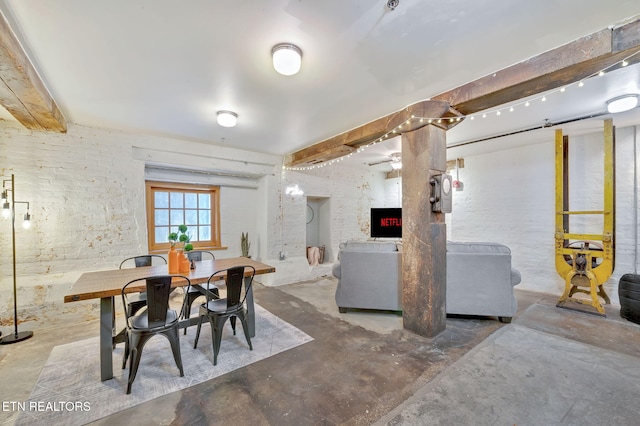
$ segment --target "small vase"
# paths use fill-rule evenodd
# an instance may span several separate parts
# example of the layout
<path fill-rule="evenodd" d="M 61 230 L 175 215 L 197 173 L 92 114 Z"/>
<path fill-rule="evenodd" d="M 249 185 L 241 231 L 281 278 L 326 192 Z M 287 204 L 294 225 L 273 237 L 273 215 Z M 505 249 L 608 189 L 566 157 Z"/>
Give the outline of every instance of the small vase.
<path fill-rule="evenodd" d="M 177 250 L 172 246 L 169 251 L 168 256 L 168 270 L 169 274 L 175 274 L 179 272 L 179 254 Z"/>
<path fill-rule="evenodd" d="M 186 255 L 187 254 L 182 254 L 180 255 L 179 256 L 179 272 L 182 273 L 188 273 L 190 270 L 191 263 Z"/>

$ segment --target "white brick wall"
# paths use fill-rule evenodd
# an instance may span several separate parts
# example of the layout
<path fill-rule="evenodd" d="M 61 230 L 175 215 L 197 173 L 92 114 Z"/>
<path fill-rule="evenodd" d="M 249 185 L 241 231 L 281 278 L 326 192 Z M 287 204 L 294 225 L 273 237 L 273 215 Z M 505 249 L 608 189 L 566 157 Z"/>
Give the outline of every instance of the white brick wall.
<path fill-rule="evenodd" d="M 366 239 L 370 235 L 369 218 L 371 205 L 382 203 L 384 196 L 384 174 L 377 172 L 372 172 L 365 169 L 354 169 L 338 163 L 330 166 L 306 171 L 284 171 L 280 177 L 268 177 L 263 184 L 271 204 L 267 209 L 269 220 L 263 226 L 268 243 L 264 249 L 266 253 L 262 260 L 275 266 L 277 272 L 260 278 L 261 282 L 267 285 L 278 285 L 330 274 L 329 265 L 335 260 L 340 242 L 353 238 Z M 309 267 L 306 257 L 306 213 L 307 197 L 316 197 L 327 198 L 330 205 L 330 233 L 325 254 L 325 267 Z M 288 185 L 297 185 L 304 191 L 304 195 L 293 196 L 284 194 Z M 281 261 L 279 255 L 281 251 L 286 252 L 286 259 Z M 282 209 L 274 209 L 275 204 Z"/>
<path fill-rule="evenodd" d="M 459 169 L 460 180 L 464 183 L 464 190 L 453 192 L 453 212 L 450 216 L 450 239 L 465 241 L 494 241 L 508 245 L 512 251 L 513 264 L 523 275 L 519 288 L 561 295 L 564 283 L 555 270 L 554 246 L 555 174 L 555 162 L 554 142 L 552 138 L 547 142 L 495 152 L 464 156 L 464 168 Z M 617 284 L 621 274 L 637 272 L 637 219 L 638 205 L 634 198 L 634 154 L 634 146 L 638 146 L 635 127 L 616 129 L 616 261 L 614 273 L 604 286 L 613 303 L 618 303 Z M 581 136 L 570 136 L 570 209 L 575 210 L 602 210 L 603 174 L 602 133 Z M 602 221 L 583 217 L 572 217 L 570 230 L 577 233 L 586 232 L 602 233 Z"/>
<path fill-rule="evenodd" d="M 24 320 L 37 318 L 44 311 L 47 304 L 62 302 L 64 294 L 84 271 L 116 268 L 123 258 L 147 252 L 145 201 L 145 161 L 136 158 L 135 149 L 143 149 L 150 157 L 160 153 L 172 153 L 183 162 L 194 158 L 181 153 L 198 153 L 198 161 L 204 162 L 234 157 L 243 159 L 237 165 L 238 172 L 246 169 L 245 161 L 263 164 L 280 164 L 280 157 L 215 147 L 206 144 L 70 125 L 67 134 L 32 132 L 4 123 L 0 125 L 0 175 L 7 180 L 13 172 L 16 179 L 16 200 L 30 202 L 33 226 L 27 232 L 20 227 L 24 207 L 17 205 L 16 247 L 19 317 Z M 221 217 L 222 241 L 229 249 L 215 252 L 217 257 L 231 257 L 240 255 L 240 232 L 249 232 L 252 238 L 258 238 L 256 218 L 261 211 L 253 201 L 260 190 L 235 186 L 223 186 L 221 190 Z M 9 221 L 0 221 L 0 267 L 5 272 L 0 279 L 0 326 L 13 325 L 13 283 L 11 271 L 11 227 Z M 190 181 L 211 180 L 195 173 Z M 65 309 L 75 309 L 66 304 Z"/>
<path fill-rule="evenodd" d="M 222 189 L 222 237 L 229 250 L 216 252 L 217 257 L 239 256 L 240 232 L 250 232 L 252 257 L 276 265 L 278 272 L 260 277 L 271 286 L 331 273 L 327 268 L 310 268 L 306 261 L 306 196 L 329 199 L 331 222 L 327 258 L 334 261 L 340 242 L 353 238 L 368 238 L 370 207 L 396 206 L 402 183 L 366 169 L 350 169 L 342 163 L 305 172 L 281 171 L 281 157 L 186 141 L 71 125 L 67 134 L 33 132 L 0 122 L 0 174 L 4 180 L 16 174 L 16 199 L 32 203 L 33 227 L 28 232 L 19 228 L 23 212 L 18 205 L 17 252 L 19 316 L 24 319 L 37 317 L 48 304 L 61 302 L 64 294 L 83 271 L 116 268 L 122 258 L 147 251 L 144 199 L 145 162 L 175 157 L 176 164 L 203 167 L 214 159 L 240 171 L 245 170 L 244 161 L 255 162 L 267 174 L 246 187 L 226 182 Z M 464 156 L 466 166 L 458 171 L 465 191 L 454 191 L 454 212 L 446 217 L 451 240 L 494 241 L 506 244 L 512 249 L 514 266 L 523 273 L 522 288 L 560 294 L 564 283 L 555 271 L 553 247 L 554 213 L 554 149 L 551 141 L 490 153 Z M 617 129 L 617 233 L 616 271 L 605 287 L 613 301 L 617 303 L 617 282 L 621 274 L 638 270 L 638 203 L 634 193 L 637 183 L 633 168 L 638 143 L 635 128 Z M 586 208 L 589 202 L 601 199 L 601 134 L 571 137 L 572 209 Z M 11 273 L 4 273 L 0 279 L 0 326 L 12 325 L 13 305 Z M 0 269 L 11 271 L 10 224 L 0 221 Z M 294 197 L 283 194 L 288 184 L 298 184 L 306 195 Z M 278 260 L 281 250 L 288 254 L 284 261 Z M 573 183 L 575 179 L 584 182 L 584 189 Z M 216 178 L 193 177 L 210 181 Z"/>

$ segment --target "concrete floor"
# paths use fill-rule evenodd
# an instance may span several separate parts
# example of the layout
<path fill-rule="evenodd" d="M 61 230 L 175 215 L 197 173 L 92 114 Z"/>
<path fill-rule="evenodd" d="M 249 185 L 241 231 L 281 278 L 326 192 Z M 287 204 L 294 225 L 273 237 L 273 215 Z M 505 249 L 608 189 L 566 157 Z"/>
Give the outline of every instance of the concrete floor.
<path fill-rule="evenodd" d="M 190 388 L 164 396 L 100 420 L 94 424 L 173 424 L 206 425 L 219 423 L 265 425 L 349 424 L 366 425 L 380 421 L 384 424 L 423 424 L 425 420 L 401 414 L 422 395 L 428 396 L 425 390 L 452 369 L 463 366 L 470 350 L 481 345 L 504 327 L 519 327 L 589 346 L 589 350 L 614 352 L 637 364 L 640 372 L 640 326 L 620 318 L 616 307 L 607 307 L 607 318 L 556 308 L 557 296 L 517 291 L 519 310 L 511 325 L 499 323 L 495 318 L 448 317 L 446 330 L 435 338 L 427 339 L 403 330 L 401 316 L 391 313 L 351 312 L 339 315 L 333 297 L 336 281 L 329 278 L 279 287 L 254 286 L 255 300 L 260 305 L 313 337 L 314 341 Z M 51 328 L 36 322 L 24 326 L 36 333 L 32 339 L 12 345 L 0 346 L 0 376 L 3 380 L 0 395 L 3 401 L 23 401 L 27 399 L 53 346 L 98 335 L 97 319 L 82 313 L 70 311 L 68 306 L 50 322 Z M 17 414 L 0 410 L 0 422 L 4 425 L 13 424 Z M 637 424 L 637 419 L 618 418 L 614 424 Z M 485 394 L 499 394 L 504 390 L 499 387 L 479 390 Z M 456 424 L 445 416 L 432 424 Z M 471 424 L 491 424 L 487 419 L 477 418 Z M 606 404 L 612 392 L 602 392 L 602 403 Z M 540 424 L 532 417 L 522 424 Z M 555 365 L 543 365 L 544 370 L 553 369 Z M 536 383 L 536 389 L 544 388 L 545 383 Z M 640 397 L 640 388 L 634 397 Z"/>

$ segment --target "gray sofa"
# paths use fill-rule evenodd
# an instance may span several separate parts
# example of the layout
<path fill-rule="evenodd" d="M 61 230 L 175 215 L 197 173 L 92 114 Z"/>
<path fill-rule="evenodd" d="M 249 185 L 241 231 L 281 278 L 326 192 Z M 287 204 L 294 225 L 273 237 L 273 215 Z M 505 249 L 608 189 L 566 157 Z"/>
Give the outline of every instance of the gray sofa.
<path fill-rule="evenodd" d="M 504 322 L 510 322 L 517 309 L 517 303 L 513 289 L 521 280 L 520 273 L 511 267 L 511 253 L 509 248 L 501 244 L 492 243 L 447 242 L 446 313 L 451 314 L 489 316 L 497 317 Z M 349 241 L 341 244 L 338 256 L 339 261 L 333 265 L 333 275 L 339 278 L 335 299 L 341 313 L 349 308 L 402 311 L 402 260 L 401 243 L 386 241 Z"/>

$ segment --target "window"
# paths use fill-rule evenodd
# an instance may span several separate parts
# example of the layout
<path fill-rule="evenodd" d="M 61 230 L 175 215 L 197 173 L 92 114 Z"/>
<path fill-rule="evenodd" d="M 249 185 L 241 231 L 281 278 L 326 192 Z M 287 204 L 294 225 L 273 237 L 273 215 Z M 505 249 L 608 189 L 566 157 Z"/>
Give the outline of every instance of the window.
<path fill-rule="evenodd" d="M 168 238 L 170 232 L 178 232 L 178 225 L 185 224 L 188 228 L 187 233 L 195 249 L 209 249 L 221 247 L 220 235 L 219 186 L 196 185 L 146 181 L 146 200 L 149 252 L 167 250 L 171 247 Z"/>

